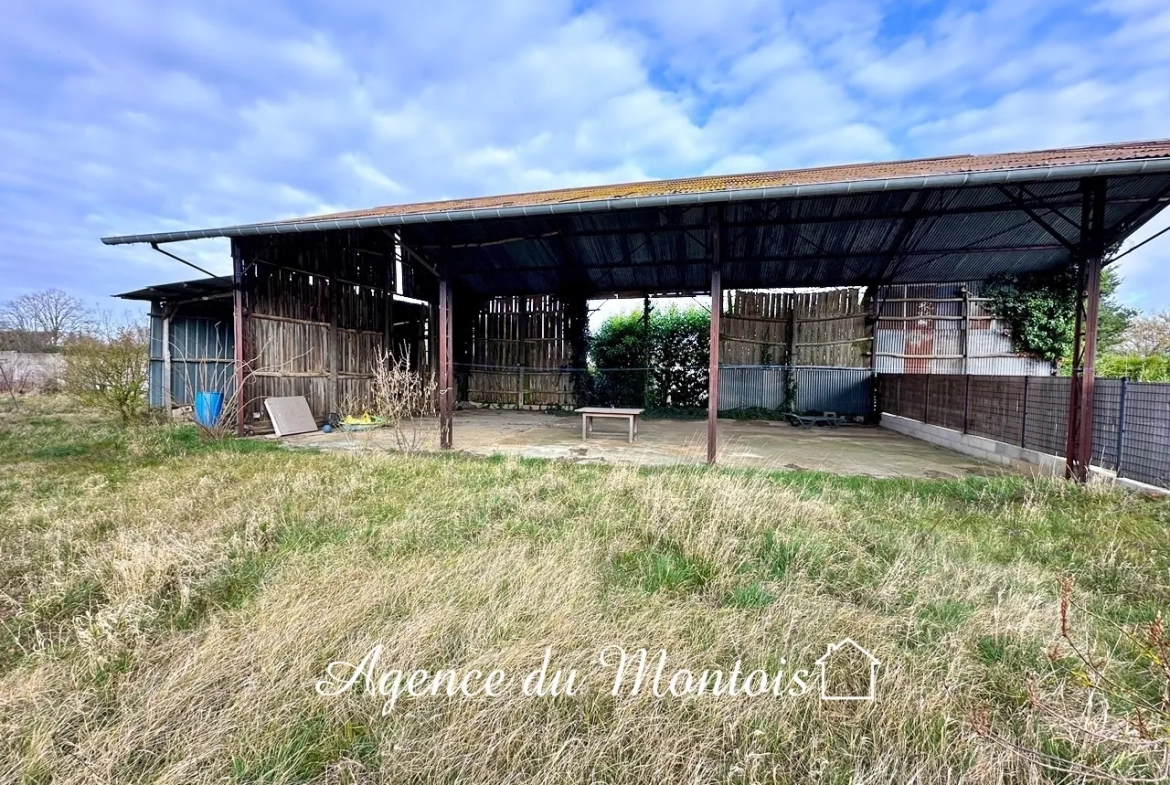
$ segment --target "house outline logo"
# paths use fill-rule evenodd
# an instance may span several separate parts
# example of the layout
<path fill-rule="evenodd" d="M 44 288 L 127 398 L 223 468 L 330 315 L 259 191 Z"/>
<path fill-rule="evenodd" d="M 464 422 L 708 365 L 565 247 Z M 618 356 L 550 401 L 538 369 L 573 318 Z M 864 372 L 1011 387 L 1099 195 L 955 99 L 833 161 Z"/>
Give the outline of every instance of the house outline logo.
<path fill-rule="evenodd" d="M 821 699 L 828 701 L 871 701 L 875 699 L 876 689 L 876 670 L 882 663 L 866 649 L 847 637 L 834 644 L 830 643 L 827 647 L 826 653 L 815 661 L 820 673 L 821 689 Z M 869 685 L 867 695 L 830 695 L 827 691 L 828 678 L 826 672 L 830 662 L 839 651 L 847 646 L 861 653 L 869 661 Z"/>

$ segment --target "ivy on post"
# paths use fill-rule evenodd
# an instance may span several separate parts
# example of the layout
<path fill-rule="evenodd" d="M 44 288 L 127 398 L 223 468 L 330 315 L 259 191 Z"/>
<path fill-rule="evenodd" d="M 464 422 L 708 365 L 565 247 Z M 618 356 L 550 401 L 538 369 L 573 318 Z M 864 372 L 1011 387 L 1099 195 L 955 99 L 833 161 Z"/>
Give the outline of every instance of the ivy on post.
<path fill-rule="evenodd" d="M 1066 450 L 1066 477 L 1082 483 L 1087 481 L 1092 448 L 1093 400 L 1095 377 L 1095 360 L 1103 259 L 1105 248 L 1103 235 L 1105 214 L 1106 184 L 1104 179 L 1094 178 L 1082 182 L 1081 256 L 1078 266 L 1077 287 L 1075 297 L 1076 325 L 1072 356 L 1068 434 Z"/>

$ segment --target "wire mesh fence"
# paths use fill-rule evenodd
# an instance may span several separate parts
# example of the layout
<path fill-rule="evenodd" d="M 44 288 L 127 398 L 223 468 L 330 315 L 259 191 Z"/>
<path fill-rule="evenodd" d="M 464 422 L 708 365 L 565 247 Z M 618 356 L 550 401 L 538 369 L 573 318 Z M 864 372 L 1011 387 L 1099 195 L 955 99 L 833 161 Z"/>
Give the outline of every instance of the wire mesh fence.
<path fill-rule="evenodd" d="M 880 411 L 1062 457 L 1066 454 L 1070 379 L 1062 377 L 975 376 L 912 374 L 883 374 L 878 377 L 878 403 Z M 1118 476 L 1170 488 L 1170 383 L 1133 383 L 1123 379 L 1097 379 L 1094 386 L 1092 464 L 1115 471 Z"/>

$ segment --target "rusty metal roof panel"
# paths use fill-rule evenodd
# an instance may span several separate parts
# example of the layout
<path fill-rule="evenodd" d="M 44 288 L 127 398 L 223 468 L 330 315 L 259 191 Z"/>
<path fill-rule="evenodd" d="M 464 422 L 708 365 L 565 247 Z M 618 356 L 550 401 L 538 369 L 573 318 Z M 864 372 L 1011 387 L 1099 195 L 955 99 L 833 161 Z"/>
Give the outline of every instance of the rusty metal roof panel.
<path fill-rule="evenodd" d="M 309 217 L 213 229 L 102 238 L 105 243 L 166 242 L 200 237 L 237 236 L 350 228 L 370 222 L 378 226 L 403 223 L 395 219 L 411 218 L 410 223 L 427 223 L 430 216 L 442 222 L 522 215 L 554 213 L 545 207 L 570 208 L 577 212 L 603 212 L 619 207 L 630 208 L 671 203 L 671 198 L 724 194 L 728 200 L 764 198 L 767 192 L 799 194 L 801 189 L 837 194 L 842 184 L 856 185 L 860 191 L 873 191 L 866 183 L 909 189 L 948 182 L 958 185 L 976 181 L 976 175 L 999 172 L 1013 172 L 1043 180 L 1066 168 L 1070 174 L 1087 166 L 1100 168 L 1117 163 L 1142 163 L 1156 159 L 1170 159 L 1170 139 L 1026 152 L 954 156 L 879 163 L 869 163 L 756 173 L 662 180 L 376 207 Z M 674 203 L 694 203 L 696 199 L 675 199 Z"/>
<path fill-rule="evenodd" d="M 764 187 L 849 182 L 906 177 L 1083 164 L 1170 156 L 1170 140 L 1036 151 L 982 155 L 962 155 L 891 162 L 858 164 L 756 173 L 697 177 L 561 189 L 505 195 L 388 206 L 330 214 L 301 220 L 341 219 L 365 216 L 418 214 L 483 208 L 618 200 L 641 197 L 743 190 Z"/>
<path fill-rule="evenodd" d="M 708 263 L 713 260 L 711 222 L 718 209 L 722 223 L 724 286 L 747 288 L 973 280 L 999 272 L 1028 272 L 1052 269 L 1069 261 L 1069 250 L 1027 214 L 1030 209 L 1067 232 L 1066 241 L 1076 238 L 1082 200 L 1080 179 L 1101 172 L 1096 162 L 1129 161 L 1108 176 L 1106 228 L 1112 238 L 1123 239 L 1170 202 L 1170 141 L 996 156 L 972 156 L 580 189 L 384 208 L 313 219 L 229 228 L 220 232 L 242 243 L 307 243 L 337 231 L 382 233 L 382 218 L 368 225 L 352 217 L 441 209 L 436 218 L 390 224 L 408 247 L 440 260 L 448 273 L 481 295 L 565 292 L 608 293 L 701 291 L 708 286 Z M 840 177 L 906 177 L 909 172 L 923 177 L 865 189 L 860 186 L 800 191 L 743 191 L 752 184 L 824 183 Z M 616 204 L 631 194 L 710 193 L 713 188 L 731 188 L 712 202 L 683 204 L 634 197 L 636 205 Z M 568 212 L 473 212 L 486 205 L 564 203 L 575 198 L 582 208 Z M 973 181 L 949 175 L 967 171 L 993 171 L 996 167 L 1035 168 L 1035 179 L 988 179 Z M 166 242 L 157 235 L 112 240 Z M 212 236 L 217 229 L 166 237 Z"/>

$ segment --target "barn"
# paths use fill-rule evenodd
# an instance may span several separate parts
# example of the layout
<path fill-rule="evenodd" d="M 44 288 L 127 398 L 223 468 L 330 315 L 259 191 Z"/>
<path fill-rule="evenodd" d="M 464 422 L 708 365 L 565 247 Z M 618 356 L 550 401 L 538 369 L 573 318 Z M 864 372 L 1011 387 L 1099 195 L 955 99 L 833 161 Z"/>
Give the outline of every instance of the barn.
<path fill-rule="evenodd" d="M 216 320 L 232 338 L 215 341 L 231 350 L 231 388 L 238 392 L 237 427 L 242 433 L 262 425 L 266 396 L 304 395 L 318 418 L 368 394 L 372 366 L 388 353 L 435 372 L 438 381 L 440 446 L 453 447 L 456 402 L 486 395 L 515 396 L 517 402 L 575 404 L 586 359 L 584 347 L 588 301 L 604 297 L 711 296 L 707 460 L 716 461 L 721 386 L 736 370 L 721 359 L 751 320 L 762 325 L 758 344 L 795 354 L 803 341 L 791 319 L 804 307 L 805 337 L 816 324 L 852 325 L 831 333 L 821 328 L 819 343 L 849 347 L 855 368 L 892 377 L 891 389 L 917 390 L 917 358 L 948 362 L 961 377 L 983 378 L 995 368 L 973 362 L 1003 350 L 974 350 L 980 314 L 973 310 L 906 313 L 894 300 L 963 300 L 995 274 L 1042 275 L 1074 270 L 1078 291 L 1076 353 L 1065 408 L 1050 428 L 1071 476 L 1084 480 L 1093 452 L 1094 353 L 1101 270 L 1109 252 L 1164 208 L 1170 195 L 1170 142 L 1156 141 L 1003 154 L 975 155 L 613 185 L 382 207 L 308 218 L 102 238 L 104 243 L 161 245 L 202 238 L 230 238 L 234 274 L 188 302 L 178 302 L 178 291 L 160 286 L 125 295 L 151 299 L 160 319 L 174 318 Z M 753 291 L 848 287 L 867 293 L 854 304 L 822 305 L 773 304 L 768 312 L 747 313 Z M 906 322 L 931 324 L 931 346 L 907 351 Z M 170 374 L 160 371 L 174 396 L 174 356 Z M 1010 414 L 991 408 L 985 416 L 1002 420 Z M 896 327 L 903 332 L 900 348 L 889 334 Z M 967 415 L 978 407 L 964 398 Z"/>

